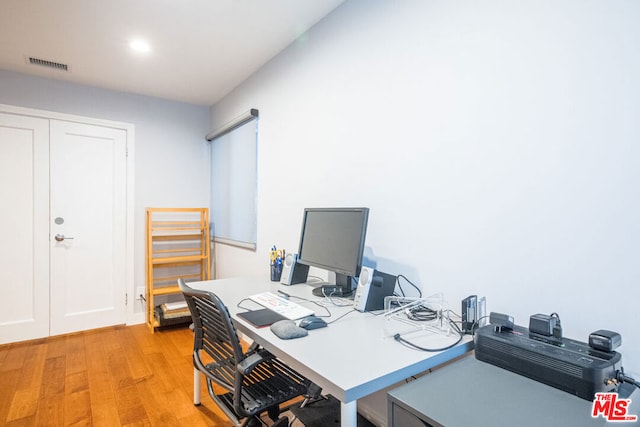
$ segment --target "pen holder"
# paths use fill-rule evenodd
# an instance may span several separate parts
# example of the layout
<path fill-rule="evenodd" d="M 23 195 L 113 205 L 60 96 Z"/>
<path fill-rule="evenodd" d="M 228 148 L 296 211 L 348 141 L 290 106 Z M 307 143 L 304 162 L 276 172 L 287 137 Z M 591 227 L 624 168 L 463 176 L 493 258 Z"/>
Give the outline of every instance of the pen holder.
<path fill-rule="evenodd" d="M 282 273 L 282 263 L 277 264 L 276 262 L 276 264 L 272 264 L 270 265 L 271 277 L 271 281 L 280 281 Z"/>

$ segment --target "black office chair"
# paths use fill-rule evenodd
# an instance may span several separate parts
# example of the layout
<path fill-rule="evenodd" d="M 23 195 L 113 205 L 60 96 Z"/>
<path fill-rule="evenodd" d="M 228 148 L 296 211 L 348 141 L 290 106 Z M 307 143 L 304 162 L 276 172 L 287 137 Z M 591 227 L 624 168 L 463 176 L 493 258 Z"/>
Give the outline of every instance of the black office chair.
<path fill-rule="evenodd" d="M 211 292 L 192 289 L 186 285 L 183 279 L 178 279 L 178 283 L 189 307 L 192 316 L 194 333 L 194 405 L 200 405 L 200 374 L 204 374 L 210 396 L 225 414 L 238 426 L 246 426 L 257 421 L 262 422 L 258 416 L 266 411 L 270 418 L 276 422 L 273 426 L 288 426 L 288 419 L 284 417 L 280 418 L 280 404 L 307 393 L 310 382 L 264 349 L 254 344 L 245 352 L 242 348 L 227 308 L 217 296 Z M 214 383 L 224 390 L 220 395 L 214 391 Z"/>

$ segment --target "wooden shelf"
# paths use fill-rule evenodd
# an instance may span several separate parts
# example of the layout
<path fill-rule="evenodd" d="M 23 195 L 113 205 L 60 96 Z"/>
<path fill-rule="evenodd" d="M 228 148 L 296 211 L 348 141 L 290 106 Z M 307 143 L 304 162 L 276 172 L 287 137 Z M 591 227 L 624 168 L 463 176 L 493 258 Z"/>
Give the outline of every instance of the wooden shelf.
<path fill-rule="evenodd" d="M 155 313 L 155 308 L 158 303 L 155 297 L 165 297 L 180 294 L 180 290 L 177 284 L 177 278 L 194 281 L 209 280 L 211 275 L 210 268 L 209 215 L 208 208 L 146 208 L 146 223 L 147 227 L 146 240 L 147 245 L 146 250 L 146 300 L 147 304 L 146 313 L 146 321 L 152 332 L 159 326 Z"/>
<path fill-rule="evenodd" d="M 160 295 L 166 295 L 173 294 L 181 292 L 179 288 L 176 284 L 175 286 L 171 286 L 157 287 L 153 289 L 153 295 L 157 296 Z"/>
<path fill-rule="evenodd" d="M 180 263 L 195 262 L 199 262 L 205 259 L 208 259 L 208 256 L 202 255 L 195 256 L 186 256 L 168 257 L 154 258 L 151 262 L 155 265 L 163 264 Z"/>

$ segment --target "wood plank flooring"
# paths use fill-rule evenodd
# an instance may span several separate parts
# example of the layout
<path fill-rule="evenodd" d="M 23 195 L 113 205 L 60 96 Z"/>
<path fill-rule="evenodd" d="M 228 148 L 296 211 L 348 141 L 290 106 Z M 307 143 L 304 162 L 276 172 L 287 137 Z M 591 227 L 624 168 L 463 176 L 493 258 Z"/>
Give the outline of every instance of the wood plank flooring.
<path fill-rule="evenodd" d="M 193 341 L 192 332 L 187 328 L 164 330 L 151 334 L 146 324 L 126 327 L 120 326 L 0 346 L 0 426 L 232 426 L 232 424 L 208 397 L 204 380 L 202 383 L 202 406 L 193 406 L 193 368 L 191 356 Z"/>

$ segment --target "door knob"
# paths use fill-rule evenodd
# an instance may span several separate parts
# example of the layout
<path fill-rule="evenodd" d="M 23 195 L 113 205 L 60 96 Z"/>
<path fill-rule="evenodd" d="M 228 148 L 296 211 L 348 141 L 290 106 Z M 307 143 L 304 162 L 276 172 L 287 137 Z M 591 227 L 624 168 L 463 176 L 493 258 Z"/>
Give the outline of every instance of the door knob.
<path fill-rule="evenodd" d="M 55 238 L 56 241 L 61 242 L 67 239 L 75 239 L 72 237 L 65 237 L 64 235 L 60 234 L 56 234 L 54 238 Z"/>

